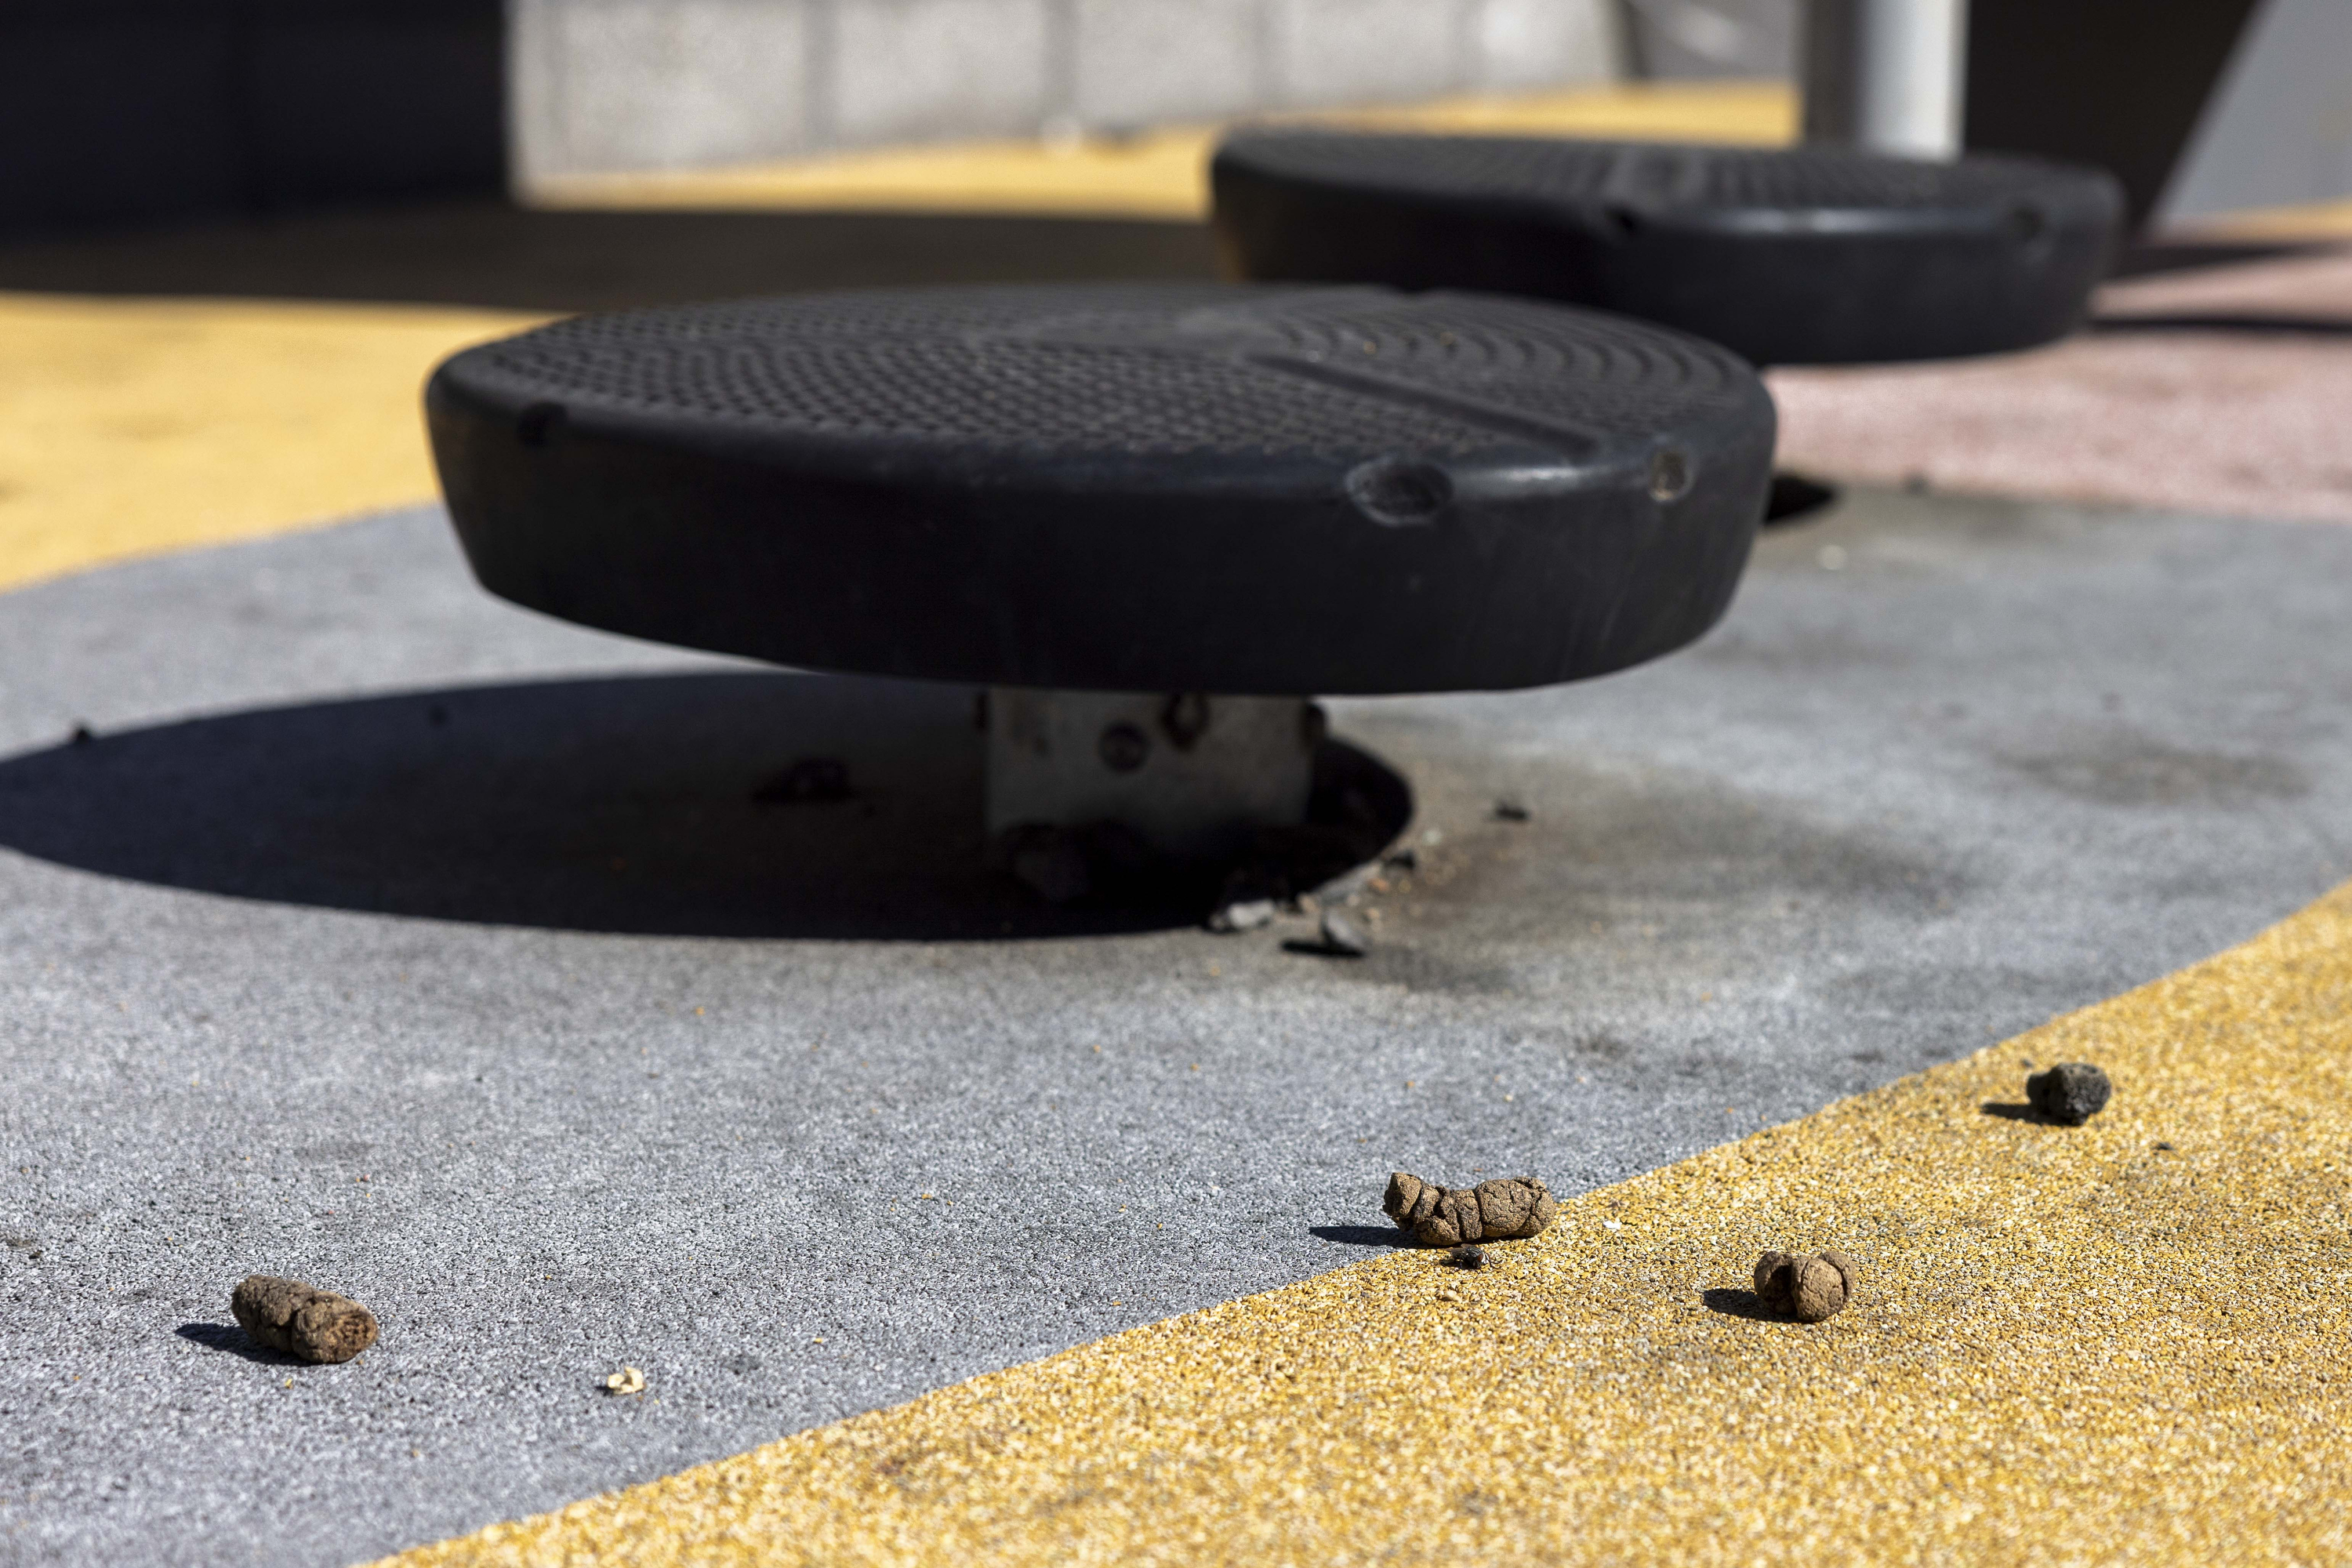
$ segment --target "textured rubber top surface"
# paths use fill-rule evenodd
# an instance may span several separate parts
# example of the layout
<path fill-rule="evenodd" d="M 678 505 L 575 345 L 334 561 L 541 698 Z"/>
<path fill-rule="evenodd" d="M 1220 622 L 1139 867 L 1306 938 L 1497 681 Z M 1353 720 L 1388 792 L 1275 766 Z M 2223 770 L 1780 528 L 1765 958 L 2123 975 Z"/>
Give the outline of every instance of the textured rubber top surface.
<path fill-rule="evenodd" d="M 436 458 L 468 556 L 494 591 L 559 616 L 642 636 L 820 668 L 1011 684 L 1124 689 L 1342 691 L 1521 686 L 1572 679 L 1652 658 L 1705 631 L 1727 603 L 1760 511 L 1773 432 L 1769 402 L 1750 369 L 1722 348 L 1633 321 L 1536 302 L 1456 294 L 1197 285 L 884 291 L 793 297 L 579 318 L 465 353 L 442 367 L 429 394 Z"/>
<path fill-rule="evenodd" d="M 1404 450 L 1433 458 L 1527 447 L 1530 439 L 1580 445 L 1598 433 L 1651 436 L 1699 414 L 1737 409 L 1750 397 L 1747 368 L 1717 347 L 1629 321 L 1513 300 L 1458 295 L 1413 299 L 1367 289 L 1241 291 L 1214 286 L 981 289 L 804 296 L 575 318 L 489 347 L 461 363 L 480 385 L 652 418 L 712 422 L 775 438 L 923 446 L 962 459 L 979 449 L 1048 462 L 1079 454 L 1223 459 L 1288 457 L 1351 461 Z"/>
<path fill-rule="evenodd" d="M 1213 169 L 1220 239 L 1241 275 L 1265 280 L 1376 282 L 1408 288 L 1466 288 L 1524 294 L 1619 310 L 1715 339 L 1761 363 L 1791 363 L 1933 358 L 2018 347 L 2060 336 L 2079 320 L 2117 232 L 2123 207 L 2116 182 L 2098 171 L 1992 155 L 1935 163 L 1832 149 L 1758 149 L 1526 138 L 1280 132 L 1241 132 L 1220 148 Z"/>

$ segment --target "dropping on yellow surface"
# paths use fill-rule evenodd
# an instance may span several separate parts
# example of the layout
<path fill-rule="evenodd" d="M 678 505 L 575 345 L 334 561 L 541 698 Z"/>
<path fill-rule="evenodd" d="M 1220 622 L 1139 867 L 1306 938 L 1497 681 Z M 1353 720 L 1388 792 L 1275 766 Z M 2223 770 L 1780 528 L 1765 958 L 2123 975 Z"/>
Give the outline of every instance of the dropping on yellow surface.
<path fill-rule="evenodd" d="M 581 1563 L 2310 1563 L 2352 1557 L 2352 1238 L 2343 1151 L 2352 1144 L 2352 886 L 2237 949 L 2007 1043 L 1565 1205 L 1545 1235 L 1493 1247 L 1475 1275 L 1406 1251 L 1121 1334 L 671 1477 L 391 1559 L 404 1568 Z M 1816 1326 L 1773 1319 L 1748 1288 L 1760 1249 L 1835 1247 L 1857 1263 L 1857 1300 Z M 2021 1058 L 2102 1063 L 2116 1099 L 2086 1127 L 2054 1127 L 2024 1113 Z"/>

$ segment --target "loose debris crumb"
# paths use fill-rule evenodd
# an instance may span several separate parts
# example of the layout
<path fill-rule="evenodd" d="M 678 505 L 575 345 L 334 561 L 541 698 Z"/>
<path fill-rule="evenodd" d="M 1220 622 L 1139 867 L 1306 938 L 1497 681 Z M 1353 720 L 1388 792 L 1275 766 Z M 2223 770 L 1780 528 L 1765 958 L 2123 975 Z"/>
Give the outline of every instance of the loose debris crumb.
<path fill-rule="evenodd" d="M 1551 1223 L 1559 1206 L 1543 1182 L 1534 1177 L 1493 1179 L 1472 1189 L 1444 1188 L 1405 1172 L 1392 1173 L 1383 1201 L 1383 1210 L 1397 1226 L 1410 1232 L 1416 1246 L 1453 1247 L 1467 1242 L 1526 1238 L 1538 1235 Z"/>
<path fill-rule="evenodd" d="M 1476 1244 L 1465 1244 L 1454 1247 L 1447 1253 L 1445 1261 L 1454 1268 L 1471 1270 L 1482 1269 L 1487 1261 L 1486 1251 Z"/>
<path fill-rule="evenodd" d="M 2080 1126 L 2105 1108 L 2112 1095 L 2112 1084 L 2104 1070 L 2095 1065 L 2067 1061 L 2028 1078 L 2026 1085 L 2028 1098 L 2035 1110 L 2050 1120 L 2069 1126 Z"/>
<path fill-rule="evenodd" d="M 1851 1258 L 1832 1248 L 1811 1258 L 1769 1250 L 1760 1256 L 1754 1273 L 1755 1292 L 1769 1309 L 1806 1323 L 1823 1321 L 1844 1308 L 1856 1291 L 1859 1274 Z"/>
<path fill-rule="evenodd" d="M 1338 910 L 1327 909 L 1321 914 L 1319 924 L 1321 951 L 1328 955 L 1344 957 L 1362 957 L 1370 951 L 1370 942 L 1360 928 Z"/>
<path fill-rule="evenodd" d="M 234 1289 L 231 1305 L 236 1322 L 256 1343 L 312 1363 L 339 1364 L 353 1359 L 374 1342 L 379 1333 L 376 1320 L 367 1309 L 348 1298 L 282 1278 L 257 1275 L 247 1277 Z"/>
<path fill-rule="evenodd" d="M 1222 934 L 1232 934 L 1256 930 L 1270 924 L 1276 916 L 1276 903 L 1270 898 L 1249 898 L 1224 903 L 1211 915 L 1207 922 L 1208 931 Z"/>
<path fill-rule="evenodd" d="M 1531 819 L 1531 812 L 1525 803 L 1515 797 L 1507 796 L 1496 800 L 1493 811 L 1496 820 L 1517 823 L 1523 823 Z"/>
<path fill-rule="evenodd" d="M 616 1396 L 641 1394 L 646 1386 L 646 1380 L 643 1372 L 633 1366 L 625 1366 L 607 1376 L 604 1385 L 608 1394 Z"/>

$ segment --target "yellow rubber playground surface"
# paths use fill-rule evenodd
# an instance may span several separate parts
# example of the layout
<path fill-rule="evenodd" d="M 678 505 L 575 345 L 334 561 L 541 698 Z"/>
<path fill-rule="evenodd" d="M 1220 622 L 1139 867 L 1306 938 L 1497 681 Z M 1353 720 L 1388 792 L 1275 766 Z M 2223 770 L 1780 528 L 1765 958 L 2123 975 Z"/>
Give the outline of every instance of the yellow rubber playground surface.
<path fill-rule="evenodd" d="M 2352 1275 L 2352 887 L 2237 950 L 1959 1061 L 1565 1205 L 1551 1229 L 1468 1274 L 1410 1251 L 1125 1334 L 666 1479 L 390 1560 L 416 1568 L 543 1563 L 2330 1563 L 2352 1552 L 2352 1371 L 2346 1359 Z M 1860 1300 L 1811 1328 L 1750 1316 L 1747 1272 L 1763 1248 L 1834 1245 L 1861 1263 Z M 2116 1101 L 2079 1131 L 2017 1118 L 2027 1064 L 2097 1060 L 2116 1079 Z"/>
<path fill-rule="evenodd" d="M 1495 1247 L 1476 1273 L 1405 1250 L 1122 1332 L 720 1460 L 382 1560 L 408 1565 L 633 1563 L 2332 1563 L 2352 1552 L 2352 885 L 2224 952 L 1957 1060 L 1567 1202 L 1545 1236 Z M 432 498 L 415 392 L 442 354 L 543 318 L 537 312 L 431 305 L 0 294 L 0 591 L 140 557 L 279 534 Z M 673 178 L 581 181 L 540 194 L 551 205 L 631 209 L 980 210 L 1197 218 L 1206 129 L 1103 146 L 954 149 Z M 1790 134 L 1786 94 L 1738 88 L 1440 106 L 1383 117 L 1443 129 L 1516 128 L 1773 142 Z M 2064 429 L 1997 432 L 1950 488 L 2051 493 L 2112 501 L 2154 482 L 2145 447 L 2116 449 L 2105 470 L 2066 465 L 2097 444 Z M 2229 346 L 2229 379 L 2163 394 L 2183 427 L 2222 423 L 2199 411 L 2272 396 L 2324 426 L 2352 349 L 2314 342 Z M 1902 482 L 1874 426 L 1889 385 L 1831 378 L 1776 386 L 1820 454 L 1861 453 L 1837 479 Z M 1746 1289 L 1759 1251 L 1828 1246 L 1860 1261 L 1862 1289 L 1843 1315 L 1811 1327 L 1767 1319 Z M 2102 345 L 2073 343 L 2021 371 L 2088 430 L 2152 392 Z M 2025 1073 L 2065 1059 L 2101 1063 L 2117 1086 L 2108 1110 L 2079 1130 L 2044 1124 L 2021 1106 Z M 2261 515 L 2352 518 L 2352 453 L 2301 435 L 2291 495 Z M 2236 480 L 2220 447 L 2190 484 L 2158 496 L 2189 509 Z M 1976 366 L 1978 409 L 2011 401 L 2016 385 Z M 2032 439 L 2063 450 L 2039 468 L 2016 456 Z"/>

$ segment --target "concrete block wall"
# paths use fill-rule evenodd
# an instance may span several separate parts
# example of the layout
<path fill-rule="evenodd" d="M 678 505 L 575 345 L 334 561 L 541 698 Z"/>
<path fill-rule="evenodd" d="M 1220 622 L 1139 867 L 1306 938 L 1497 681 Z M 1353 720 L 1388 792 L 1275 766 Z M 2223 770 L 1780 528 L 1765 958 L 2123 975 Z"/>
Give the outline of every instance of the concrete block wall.
<path fill-rule="evenodd" d="M 1035 127 L 1054 97 L 1049 42 L 1057 8 L 1050 0 L 856 0 L 831 5 L 817 39 L 830 42 L 830 59 L 812 58 L 807 65 L 818 81 L 824 122 L 811 128 L 811 140 L 852 147 L 948 136 L 1013 134 Z"/>
<path fill-rule="evenodd" d="M 834 149 L 1072 128 L 1115 129 L 1276 109 L 1404 100 L 1464 89 L 1517 89 L 1610 79 L 1621 75 L 1620 0 L 511 0 L 512 145 L 519 178 L 747 162 Z"/>
<path fill-rule="evenodd" d="M 1656 79 L 1796 79 L 1805 0 L 1623 0 L 1629 23 L 1627 42 L 1633 68 L 1641 76 Z M 2054 6 L 2062 0 L 2038 0 Z"/>
<path fill-rule="evenodd" d="M 1070 27 L 1065 44 L 1072 89 L 1071 115 L 1080 125 L 1118 126 L 1242 113 L 1265 101 L 1269 88 L 1266 54 L 1268 8 L 1264 0 L 1076 0 L 1065 14 Z"/>
<path fill-rule="evenodd" d="M 739 157 L 745 146 L 798 145 L 809 119 L 811 79 L 801 65 L 810 47 L 813 22 L 806 6 L 763 0 L 520 0 L 512 16 L 509 47 L 510 107 L 518 174 L 581 170 L 690 166 Z"/>

